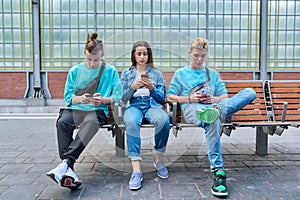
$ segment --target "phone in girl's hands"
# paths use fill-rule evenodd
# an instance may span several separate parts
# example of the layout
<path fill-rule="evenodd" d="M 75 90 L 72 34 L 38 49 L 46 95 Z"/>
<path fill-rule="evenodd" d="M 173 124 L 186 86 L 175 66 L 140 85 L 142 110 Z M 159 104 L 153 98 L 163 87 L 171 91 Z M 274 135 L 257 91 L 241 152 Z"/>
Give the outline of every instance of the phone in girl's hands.
<path fill-rule="evenodd" d="M 149 75 L 147 74 L 141 74 L 141 78 L 149 78 Z"/>

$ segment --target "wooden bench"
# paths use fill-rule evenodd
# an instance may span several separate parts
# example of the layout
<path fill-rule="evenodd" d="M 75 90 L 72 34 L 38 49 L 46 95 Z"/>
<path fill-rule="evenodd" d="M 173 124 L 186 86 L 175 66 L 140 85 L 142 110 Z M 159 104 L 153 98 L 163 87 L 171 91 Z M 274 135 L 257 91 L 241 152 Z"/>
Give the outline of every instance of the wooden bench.
<path fill-rule="evenodd" d="M 290 122 L 292 127 L 300 127 L 300 81 L 279 81 L 271 80 L 273 81 L 268 81 L 268 83 L 270 90 L 270 96 L 272 103 L 273 111 L 274 109 L 273 117 L 275 121 Z M 284 107 L 287 107 L 285 113 L 282 113 L 282 110 L 284 110 Z M 275 132 L 276 134 L 281 135 L 282 132 Z"/>
<path fill-rule="evenodd" d="M 300 121 L 299 117 L 300 109 L 299 111 L 300 100 L 299 96 L 300 92 L 299 83 L 295 82 L 287 84 L 282 83 L 278 83 L 274 81 L 256 81 L 250 80 L 248 81 L 234 80 L 225 81 L 230 98 L 239 91 L 245 88 L 253 88 L 257 94 L 256 99 L 251 103 L 233 115 L 231 122 L 226 122 L 222 123 L 222 133 L 230 136 L 232 131 L 239 127 L 251 127 L 256 128 L 256 154 L 263 156 L 267 155 L 268 145 L 268 134 L 273 135 L 274 133 L 280 135 L 287 128 L 292 125 L 299 128 Z M 112 130 L 116 140 L 116 152 L 117 156 L 124 156 L 125 141 L 124 143 L 125 128 L 122 117 L 122 113 L 118 104 L 116 104 L 110 117 L 114 117 L 115 122 Z M 185 123 L 180 107 L 177 103 L 175 103 L 171 105 L 171 109 L 167 109 L 172 127 L 172 132 L 176 137 L 179 131 L 186 127 L 197 127 L 193 124 Z M 153 124 L 143 124 L 141 128 L 146 128 L 153 127 Z M 290 106 L 286 106 L 286 101 Z M 292 92 L 288 90 L 294 90 Z"/>

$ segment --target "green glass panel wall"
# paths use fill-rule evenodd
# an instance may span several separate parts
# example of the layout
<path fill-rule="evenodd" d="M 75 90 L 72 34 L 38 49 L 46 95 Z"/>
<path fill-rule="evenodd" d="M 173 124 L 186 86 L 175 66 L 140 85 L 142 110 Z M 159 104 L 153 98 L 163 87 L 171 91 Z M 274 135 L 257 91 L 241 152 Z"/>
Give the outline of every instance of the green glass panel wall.
<path fill-rule="evenodd" d="M 139 1 L 129 0 L 42 0 L 40 4 L 41 44 L 41 66 L 43 70 L 67 70 L 72 66 L 84 60 L 83 50 L 88 32 L 97 31 L 105 46 L 105 56 L 106 62 L 114 64 L 119 70 L 130 67 L 130 52 L 133 43 L 138 40 L 147 40 L 153 48 L 155 65 L 163 70 L 174 70 L 188 63 L 188 48 L 192 39 L 196 37 L 203 37 L 208 39 L 210 43 L 207 64 L 219 70 L 259 70 L 260 28 L 260 0 L 148 0 Z M 2 0 L 0 4 L 0 70 L 33 70 L 32 18 L 31 0 Z M 269 70 L 300 70 L 300 2 L 295 0 L 269 0 L 268 17 L 267 66 Z"/>

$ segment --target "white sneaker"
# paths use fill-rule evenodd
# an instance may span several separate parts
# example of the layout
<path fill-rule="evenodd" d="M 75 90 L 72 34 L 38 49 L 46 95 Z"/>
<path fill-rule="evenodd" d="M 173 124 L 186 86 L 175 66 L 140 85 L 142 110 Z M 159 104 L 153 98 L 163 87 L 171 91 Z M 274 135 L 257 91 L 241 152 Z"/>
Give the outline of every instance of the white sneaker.
<path fill-rule="evenodd" d="M 60 182 L 62 179 L 63 175 L 67 172 L 68 166 L 66 160 L 63 160 L 62 163 L 61 163 L 55 168 L 51 170 L 47 173 L 47 177 L 48 176 L 57 183 L 61 183 Z"/>
<path fill-rule="evenodd" d="M 69 167 L 68 168 L 65 174 L 63 175 L 61 180 L 60 183 L 62 187 L 66 187 L 72 190 L 78 188 L 81 184 L 81 183 L 78 178 L 74 171 Z"/>

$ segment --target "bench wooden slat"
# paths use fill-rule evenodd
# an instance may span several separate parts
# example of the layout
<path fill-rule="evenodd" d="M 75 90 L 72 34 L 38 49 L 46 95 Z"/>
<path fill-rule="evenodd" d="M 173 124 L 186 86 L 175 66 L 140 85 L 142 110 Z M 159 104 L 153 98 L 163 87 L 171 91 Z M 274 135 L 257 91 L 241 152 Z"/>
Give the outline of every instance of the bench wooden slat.
<path fill-rule="evenodd" d="M 235 94 L 241 90 L 242 89 L 244 88 L 233 87 L 231 88 L 227 88 L 229 94 Z M 261 88 L 252 88 L 256 91 L 254 92 L 257 92 L 258 97 L 263 97 L 263 93 L 261 92 L 263 92 Z"/>
<path fill-rule="evenodd" d="M 242 122 L 240 123 L 236 122 L 232 123 L 236 126 L 240 127 L 244 127 L 255 126 L 253 127 L 260 126 L 288 126 L 292 124 L 289 122 L 282 122 L 278 121 L 280 122 Z"/>
<path fill-rule="evenodd" d="M 280 93 L 272 93 L 272 98 L 275 99 L 297 99 L 299 98 L 300 100 L 300 92 L 299 94 L 295 93 L 284 93 L 286 94 Z"/>
<path fill-rule="evenodd" d="M 293 110 L 289 109 L 288 111 L 287 109 L 287 115 L 300 115 L 300 110 Z M 281 115 L 282 113 L 282 109 L 278 109 L 280 110 L 274 110 L 276 116 L 277 115 Z"/>
<path fill-rule="evenodd" d="M 285 121 L 300 121 L 300 81 L 290 82 L 286 81 L 270 81 L 270 86 L 272 97 L 275 119 L 279 121 L 282 119 L 282 113 L 284 106 L 283 102 L 287 102 L 288 104 L 287 110 L 286 112 Z"/>
<path fill-rule="evenodd" d="M 284 102 L 288 102 L 290 104 L 297 104 L 298 105 L 299 104 L 300 105 L 299 100 L 296 98 L 292 99 L 286 98 L 284 99 L 273 99 L 273 103 L 276 104 L 283 104 Z M 300 108 L 300 106 L 298 107 Z"/>
<path fill-rule="evenodd" d="M 224 81 L 226 84 L 226 88 L 228 89 L 232 87 L 246 88 L 249 87 L 255 88 L 258 87 L 258 88 L 262 87 L 262 83 L 261 81 L 247 82 L 238 81 L 234 82 L 230 81 Z"/>
<path fill-rule="evenodd" d="M 255 121 L 268 121 L 267 116 L 260 115 L 250 116 L 243 116 L 233 115 L 232 118 L 232 122 L 240 122 L 244 121 L 242 122 Z"/>
<path fill-rule="evenodd" d="M 288 121 L 299 121 L 300 120 L 299 115 L 287 115 L 285 119 L 286 123 Z M 275 116 L 275 117 L 277 121 L 281 121 L 281 115 L 279 115 Z"/>
<path fill-rule="evenodd" d="M 234 114 L 236 115 L 257 115 L 266 114 L 266 111 L 264 110 L 252 110 L 254 109 L 247 110 L 243 109 L 238 111 Z M 248 116 L 250 117 L 252 116 Z"/>
<path fill-rule="evenodd" d="M 248 105 L 243 108 L 243 110 L 252 109 L 266 110 L 265 109 L 265 104 L 260 104 L 252 103 Z"/>
<path fill-rule="evenodd" d="M 298 109 L 300 104 L 289 104 L 288 106 L 288 110 L 293 109 Z M 278 109 L 282 110 L 284 106 L 282 105 L 284 104 L 275 104 L 274 107 L 275 110 L 279 110 Z"/>
<path fill-rule="evenodd" d="M 276 81 L 278 82 L 274 81 L 270 81 L 270 84 L 272 88 L 291 88 L 295 89 L 296 88 L 300 88 L 300 82 L 286 82 Z"/>
<path fill-rule="evenodd" d="M 279 87 L 281 88 L 272 87 L 272 92 L 281 93 L 298 93 L 300 92 L 300 88 L 294 88 L 290 87 L 285 88 Z M 292 88 L 292 90 L 290 89 Z"/>

